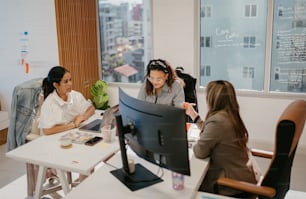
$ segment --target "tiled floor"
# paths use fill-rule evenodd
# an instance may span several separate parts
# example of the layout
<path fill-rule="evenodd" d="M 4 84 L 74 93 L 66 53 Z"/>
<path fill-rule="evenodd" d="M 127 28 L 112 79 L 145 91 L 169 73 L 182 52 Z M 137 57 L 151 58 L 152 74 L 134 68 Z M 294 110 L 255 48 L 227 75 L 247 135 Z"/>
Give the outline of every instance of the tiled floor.
<path fill-rule="evenodd" d="M 6 145 L 0 145 L 0 199 L 22 199 L 26 198 L 26 187 L 25 164 L 5 157 Z M 306 160 L 305 155 L 300 155 L 297 150 L 297 154 L 295 158 L 294 165 L 292 170 L 291 185 L 291 189 L 293 190 L 306 192 L 306 185 L 305 187 L 306 181 Z M 264 159 L 256 159 L 261 167 L 262 171 L 266 171 L 265 170 L 270 162 Z M 289 198 L 304 198 L 298 195 L 302 194 L 293 192 L 289 194 L 294 196 Z M 53 198 L 55 197 L 47 196 L 44 198 Z"/>

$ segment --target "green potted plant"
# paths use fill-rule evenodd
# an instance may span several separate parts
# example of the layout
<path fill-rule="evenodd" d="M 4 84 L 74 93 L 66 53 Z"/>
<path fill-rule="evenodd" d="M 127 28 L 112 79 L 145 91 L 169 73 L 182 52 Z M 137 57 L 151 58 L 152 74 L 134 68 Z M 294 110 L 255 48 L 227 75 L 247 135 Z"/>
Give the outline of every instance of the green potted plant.
<path fill-rule="evenodd" d="M 104 110 L 110 107 L 108 104 L 109 100 L 109 97 L 107 93 L 107 83 L 103 80 L 97 80 L 92 86 L 90 91 L 93 97 L 93 105 L 94 105 L 96 109 L 103 110 Z"/>

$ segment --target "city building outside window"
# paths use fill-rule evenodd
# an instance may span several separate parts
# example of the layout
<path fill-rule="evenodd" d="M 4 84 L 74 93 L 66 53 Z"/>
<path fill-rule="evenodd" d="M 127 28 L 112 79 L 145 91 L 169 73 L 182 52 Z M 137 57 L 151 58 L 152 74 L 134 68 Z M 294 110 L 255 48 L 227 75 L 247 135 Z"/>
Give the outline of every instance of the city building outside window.
<path fill-rule="evenodd" d="M 152 51 L 151 42 L 151 21 L 150 0 L 99 0 L 98 10 L 99 20 L 99 29 L 101 60 L 101 67 L 102 79 L 108 82 L 139 83 L 143 81 L 145 65 L 150 60 Z"/>

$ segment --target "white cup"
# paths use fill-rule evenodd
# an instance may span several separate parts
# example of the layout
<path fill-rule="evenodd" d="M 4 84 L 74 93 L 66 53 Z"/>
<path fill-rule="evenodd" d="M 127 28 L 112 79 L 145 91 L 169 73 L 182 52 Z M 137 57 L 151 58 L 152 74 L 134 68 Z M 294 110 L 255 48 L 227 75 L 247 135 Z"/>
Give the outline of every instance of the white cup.
<path fill-rule="evenodd" d="M 72 143 L 72 141 L 70 137 L 62 137 L 59 139 L 61 147 L 69 147 Z"/>
<path fill-rule="evenodd" d="M 116 127 L 111 128 L 111 125 L 105 125 L 105 126 L 101 128 L 103 139 L 104 141 L 108 143 L 112 142 L 114 135 L 115 137 Z"/>
<path fill-rule="evenodd" d="M 135 167 L 134 160 L 130 159 L 128 159 L 129 171 L 130 173 L 134 173 L 135 171 Z"/>

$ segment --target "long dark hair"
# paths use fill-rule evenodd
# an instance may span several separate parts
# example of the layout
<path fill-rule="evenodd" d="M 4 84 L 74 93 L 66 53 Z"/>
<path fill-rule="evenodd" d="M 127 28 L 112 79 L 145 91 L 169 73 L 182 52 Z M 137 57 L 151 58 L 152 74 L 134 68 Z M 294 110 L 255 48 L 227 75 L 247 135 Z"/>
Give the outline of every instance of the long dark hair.
<path fill-rule="evenodd" d="M 54 82 L 59 84 L 63 77 L 65 73 L 70 72 L 67 69 L 61 66 L 53 66 L 55 67 L 51 68 L 49 72 L 47 77 L 43 79 L 42 88 L 43 89 L 44 99 L 46 99 L 49 94 L 53 92 L 55 88 L 53 84 Z"/>
<path fill-rule="evenodd" d="M 153 86 L 151 82 L 149 81 L 147 77 L 151 76 L 150 75 L 151 70 L 156 70 L 164 72 L 166 74 L 168 74 L 168 80 L 167 78 L 166 83 L 171 89 L 173 82 L 177 79 L 177 75 L 176 73 L 169 63 L 167 61 L 160 59 L 153 59 L 152 61 L 151 59 L 147 66 L 147 71 L 145 76 L 146 78 L 146 87 L 145 87 L 147 95 L 152 95 L 153 93 Z"/>
<path fill-rule="evenodd" d="M 230 82 L 223 80 L 219 80 L 215 81 L 212 81 L 208 83 L 206 90 L 206 99 L 208 107 L 208 111 L 206 117 L 206 119 L 218 112 L 218 111 L 223 110 L 229 114 L 229 118 L 237 134 L 238 140 L 239 145 L 243 148 L 245 148 L 248 141 L 248 132 L 239 112 L 239 105 L 236 96 L 235 90 L 233 86 Z"/>

